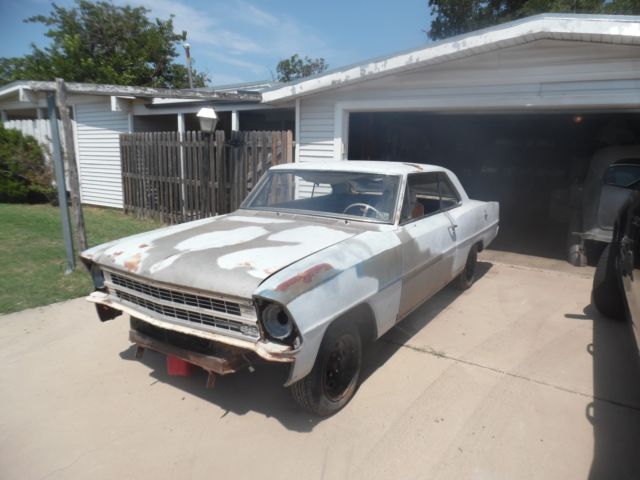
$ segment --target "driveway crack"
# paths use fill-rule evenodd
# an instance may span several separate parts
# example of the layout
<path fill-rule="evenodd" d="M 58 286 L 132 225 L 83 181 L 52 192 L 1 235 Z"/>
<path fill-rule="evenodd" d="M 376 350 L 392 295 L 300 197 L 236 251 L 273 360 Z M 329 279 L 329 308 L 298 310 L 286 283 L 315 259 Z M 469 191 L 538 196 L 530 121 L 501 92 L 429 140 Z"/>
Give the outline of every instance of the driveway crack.
<path fill-rule="evenodd" d="M 506 376 L 529 382 L 579 396 L 639 412 L 640 412 L 640 406 L 614 400 L 600 396 L 588 394 L 580 391 L 568 388 L 555 384 L 523 375 L 511 372 L 472 361 L 450 355 L 444 352 L 436 350 L 429 346 L 417 346 L 405 343 L 397 342 L 391 340 L 383 339 L 382 341 L 386 343 L 436 357 L 450 360 L 462 364 L 494 372 Z"/>

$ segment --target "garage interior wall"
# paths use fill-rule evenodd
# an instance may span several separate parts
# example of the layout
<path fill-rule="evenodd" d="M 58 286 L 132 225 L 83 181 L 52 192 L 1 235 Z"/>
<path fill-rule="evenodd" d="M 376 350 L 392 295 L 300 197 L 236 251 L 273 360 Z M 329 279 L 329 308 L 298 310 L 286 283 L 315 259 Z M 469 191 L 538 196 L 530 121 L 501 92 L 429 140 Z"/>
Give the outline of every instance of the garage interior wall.
<path fill-rule="evenodd" d="M 640 144 L 640 114 L 619 113 L 476 114 L 460 115 L 413 112 L 351 113 L 349 124 L 348 159 L 387 160 L 436 164 L 450 169 L 458 176 L 471 198 L 488 201 L 497 199 L 501 207 L 501 232 L 493 248 L 563 259 L 566 255 L 566 242 L 571 216 L 577 211 L 581 190 L 591 158 L 596 151 L 609 146 Z"/>

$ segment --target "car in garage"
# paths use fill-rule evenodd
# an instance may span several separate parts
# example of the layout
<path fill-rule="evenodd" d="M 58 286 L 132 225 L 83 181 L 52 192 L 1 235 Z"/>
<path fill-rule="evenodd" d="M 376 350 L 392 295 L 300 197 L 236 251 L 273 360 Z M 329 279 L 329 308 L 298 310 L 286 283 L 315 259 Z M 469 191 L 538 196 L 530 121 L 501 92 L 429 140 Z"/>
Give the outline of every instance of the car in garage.
<path fill-rule="evenodd" d="M 593 249 L 598 244 L 604 245 L 612 241 L 613 225 L 616 215 L 631 193 L 628 187 L 640 179 L 640 145 L 627 145 L 608 147 L 597 151 L 591 159 L 587 175 L 581 189 L 581 193 L 573 214 L 570 226 L 568 258 L 569 262 L 577 266 L 583 266 L 587 264 L 588 251 Z"/>
<path fill-rule="evenodd" d="M 592 292 L 592 302 L 599 312 L 609 317 L 622 320 L 629 314 L 636 342 L 636 346 L 640 347 L 640 180 L 633 178 L 630 174 L 628 183 L 623 183 L 621 175 L 615 179 L 617 185 L 624 185 L 630 196 L 622 207 L 615 218 L 612 240 L 604 250 L 599 260 L 594 277 Z"/>
<path fill-rule="evenodd" d="M 498 233 L 499 204 L 470 200 L 454 173 L 438 166 L 393 162 L 345 161 L 319 164 L 291 164 L 274 166 L 265 174 L 238 210 L 232 213 L 165 228 L 94 247 L 82 253 L 82 259 L 91 272 L 96 290 L 87 298 L 96 304 L 101 321 L 110 319 L 124 312 L 131 316 L 130 340 L 137 345 L 139 354 L 149 348 L 208 370 L 210 386 L 218 375 L 230 374 L 259 360 L 290 364 L 287 384 L 299 405 L 313 414 L 330 415 L 342 408 L 354 395 L 362 365 L 362 345 L 376 339 L 450 282 L 465 290 L 474 282 L 477 253 L 488 246 Z"/>

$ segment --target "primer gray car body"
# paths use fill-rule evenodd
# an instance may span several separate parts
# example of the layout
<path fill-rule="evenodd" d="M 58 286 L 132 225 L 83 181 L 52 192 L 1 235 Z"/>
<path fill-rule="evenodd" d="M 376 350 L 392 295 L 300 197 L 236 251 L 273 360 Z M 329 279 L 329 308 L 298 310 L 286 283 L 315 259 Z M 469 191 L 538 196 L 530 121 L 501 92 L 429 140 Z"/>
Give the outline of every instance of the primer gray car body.
<path fill-rule="evenodd" d="M 622 146 L 610 147 L 597 151 L 592 158 L 587 176 L 585 180 L 582 213 L 582 235 L 584 239 L 609 243 L 612 237 L 614 221 L 618 212 L 631 195 L 628 189 L 613 185 L 609 185 L 604 182 L 604 174 L 610 166 L 619 163 L 623 163 L 627 160 L 640 161 L 640 146 L 634 146 Z"/>
<path fill-rule="evenodd" d="M 306 376 L 312 368 L 325 332 L 331 323 L 355 307 L 365 305 L 371 313 L 373 338 L 377 338 L 462 272 L 471 246 L 486 247 L 498 233 L 498 203 L 470 200 L 454 174 L 440 167 L 392 162 L 368 162 L 346 161 L 320 164 L 297 164 L 272 167 L 272 171 L 322 170 L 328 172 L 367 172 L 396 176 L 399 180 L 395 210 L 388 222 L 377 222 L 365 217 L 359 218 L 249 209 L 242 207 L 231 214 L 195 221 L 134 236 L 92 248 L 81 254 L 85 262 L 104 271 L 105 288 L 87 297 L 90 301 L 124 312 L 156 326 L 253 352 L 266 360 L 292 363 L 287 385 Z M 458 192 L 459 202 L 447 209 L 404 224 L 399 219 L 408 177 L 426 172 L 443 172 Z M 290 346 L 267 338 L 255 305 L 261 301 L 278 303 L 292 316 L 299 336 Z M 205 308 L 209 301 L 235 308 L 232 312 L 218 308 L 213 313 Z"/>

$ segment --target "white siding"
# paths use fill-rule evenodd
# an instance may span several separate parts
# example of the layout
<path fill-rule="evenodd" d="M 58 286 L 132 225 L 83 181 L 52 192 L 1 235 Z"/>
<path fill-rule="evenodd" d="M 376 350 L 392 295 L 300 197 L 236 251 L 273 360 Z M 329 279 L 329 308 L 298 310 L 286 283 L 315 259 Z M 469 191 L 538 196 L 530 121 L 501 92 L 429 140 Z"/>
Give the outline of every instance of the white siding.
<path fill-rule="evenodd" d="M 110 111 L 110 104 L 106 99 L 104 102 L 75 105 L 78 161 L 82 202 L 88 204 L 120 208 L 123 206 L 121 169 L 119 143 L 119 134 L 128 132 L 129 128 L 128 113 Z"/>
<path fill-rule="evenodd" d="M 25 135 L 29 135 L 33 137 L 51 153 L 51 134 L 49 120 L 45 119 L 38 119 L 36 120 L 12 120 L 3 122 L 4 128 L 9 129 L 13 129 L 21 131 Z M 62 132 L 62 122 L 58 120 L 59 126 L 59 131 Z M 60 138 L 63 143 L 65 138 Z"/>
<path fill-rule="evenodd" d="M 300 99 L 300 162 L 326 161 L 343 158 L 346 154 L 348 111 L 458 111 L 462 112 L 501 111 L 532 111 L 536 109 L 607 108 L 636 108 L 640 103 L 640 46 L 615 45 L 572 41 L 540 40 L 531 43 L 475 55 L 469 57 L 333 89 Z"/>
<path fill-rule="evenodd" d="M 300 162 L 319 160 L 325 160 L 333 158 L 334 134 L 334 102 L 329 98 L 325 99 L 321 97 L 318 99 L 303 99 L 301 103 L 299 139 L 300 149 Z"/>
<path fill-rule="evenodd" d="M 329 100 L 301 99 L 299 138 L 299 162 L 307 162 L 332 160 L 334 145 L 334 103 Z M 301 181 L 297 184 L 300 197 L 312 197 L 313 185 L 308 182 Z M 316 188 L 315 192 L 329 193 L 324 188 Z"/>

